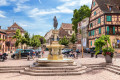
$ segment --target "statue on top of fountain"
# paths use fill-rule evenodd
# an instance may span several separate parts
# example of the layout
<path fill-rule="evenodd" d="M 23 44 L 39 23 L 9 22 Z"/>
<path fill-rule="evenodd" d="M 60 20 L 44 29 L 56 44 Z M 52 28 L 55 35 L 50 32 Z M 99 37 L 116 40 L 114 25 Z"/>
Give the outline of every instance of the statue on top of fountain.
<path fill-rule="evenodd" d="M 54 29 L 57 29 L 58 23 L 56 16 L 55 15 L 53 20 L 54 22 Z"/>

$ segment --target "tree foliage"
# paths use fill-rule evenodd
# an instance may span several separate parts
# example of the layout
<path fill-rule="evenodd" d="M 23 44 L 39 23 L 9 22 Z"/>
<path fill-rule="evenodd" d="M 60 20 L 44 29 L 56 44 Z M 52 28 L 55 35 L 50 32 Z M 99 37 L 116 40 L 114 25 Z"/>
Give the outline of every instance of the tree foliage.
<path fill-rule="evenodd" d="M 108 35 L 102 35 L 100 38 L 95 40 L 95 45 L 94 43 L 95 46 L 96 54 L 99 53 L 100 50 L 104 51 L 102 52 L 104 53 L 108 52 L 112 52 L 113 54 L 114 50 L 111 45 L 110 36 Z"/>
<path fill-rule="evenodd" d="M 74 12 L 72 20 L 71 18 L 73 26 L 74 27 L 72 27 L 76 34 L 78 31 L 77 32 L 78 22 L 82 21 L 84 18 L 89 17 L 90 17 L 90 15 L 91 11 L 87 5 L 82 5 L 84 6 L 81 6 L 79 10 L 75 9 Z"/>
<path fill-rule="evenodd" d="M 31 39 L 31 46 L 35 48 L 42 46 L 40 45 L 43 44 L 46 42 L 45 38 L 39 35 L 33 35 Z"/>
<path fill-rule="evenodd" d="M 63 45 L 67 46 L 69 44 L 69 40 L 64 36 L 64 38 L 60 39 L 59 42 L 62 46 Z"/>
<path fill-rule="evenodd" d="M 18 30 L 17 28 L 16 33 L 13 37 L 13 39 L 17 39 L 16 40 L 15 46 L 18 47 L 22 40 L 22 36 L 19 29 Z"/>
<path fill-rule="evenodd" d="M 28 32 L 26 32 L 22 38 L 22 39 L 21 43 L 24 44 L 28 45 L 29 47 L 30 45 L 30 36 Z"/>
<path fill-rule="evenodd" d="M 74 34 L 73 32 L 72 37 L 70 40 L 71 44 L 72 42 L 74 45 L 77 40 L 75 33 Z"/>

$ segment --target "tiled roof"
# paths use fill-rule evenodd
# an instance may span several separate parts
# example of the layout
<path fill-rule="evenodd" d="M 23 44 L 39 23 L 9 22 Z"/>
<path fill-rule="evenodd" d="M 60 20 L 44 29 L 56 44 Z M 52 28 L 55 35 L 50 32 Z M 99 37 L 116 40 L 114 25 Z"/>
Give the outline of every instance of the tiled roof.
<path fill-rule="evenodd" d="M 69 35 L 67 31 L 66 31 L 62 28 L 60 28 L 59 31 L 59 37 L 62 38 L 65 36 L 70 37 L 72 35 Z"/>
<path fill-rule="evenodd" d="M 6 34 L 6 31 L 2 29 L 0 29 L 0 32 Z"/>
<path fill-rule="evenodd" d="M 72 26 L 74 25 L 67 23 L 62 23 L 61 27 L 64 29 L 71 29 L 72 31 Z"/>
<path fill-rule="evenodd" d="M 11 27 L 7 27 L 9 28 L 5 31 L 11 31 L 12 30 L 13 31 L 11 28 L 16 28 L 21 30 L 19 31 L 25 32 L 23 28 L 21 27 L 16 23 L 14 23 Z M 13 30 L 15 31 L 17 30 Z"/>
<path fill-rule="evenodd" d="M 119 6 L 120 8 L 120 0 L 96 0 L 97 3 L 101 10 L 105 13 L 120 13 Z M 107 6 L 112 6 L 112 9 L 111 12 Z"/>
<path fill-rule="evenodd" d="M 12 37 L 16 34 L 14 33 L 11 33 L 7 34 L 7 36 Z"/>

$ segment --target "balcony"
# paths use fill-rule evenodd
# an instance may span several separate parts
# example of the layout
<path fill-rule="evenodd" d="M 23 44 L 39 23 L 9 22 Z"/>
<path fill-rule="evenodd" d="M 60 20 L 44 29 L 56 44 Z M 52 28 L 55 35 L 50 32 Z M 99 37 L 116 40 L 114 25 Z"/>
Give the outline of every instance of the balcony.
<path fill-rule="evenodd" d="M 106 34 L 109 35 L 120 35 L 120 31 L 117 32 L 116 30 L 114 34 L 112 31 L 107 31 Z"/>

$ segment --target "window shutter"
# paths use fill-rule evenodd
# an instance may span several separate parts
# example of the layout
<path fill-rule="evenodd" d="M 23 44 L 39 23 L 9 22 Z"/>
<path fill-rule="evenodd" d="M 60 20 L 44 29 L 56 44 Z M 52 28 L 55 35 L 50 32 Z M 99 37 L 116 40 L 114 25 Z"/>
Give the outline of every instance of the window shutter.
<path fill-rule="evenodd" d="M 109 26 L 107 26 L 107 35 L 109 35 Z"/>
<path fill-rule="evenodd" d="M 94 29 L 93 31 L 93 37 L 94 35 Z"/>
<path fill-rule="evenodd" d="M 91 31 L 91 37 L 93 35 L 93 31 Z"/>
<path fill-rule="evenodd" d="M 98 24 L 101 23 L 101 18 L 98 18 Z"/>
<path fill-rule="evenodd" d="M 113 27 L 113 34 L 115 34 L 115 27 Z"/>
<path fill-rule="evenodd" d="M 112 21 L 112 16 L 107 16 L 107 21 Z"/>
<path fill-rule="evenodd" d="M 96 10 L 94 13 L 94 17 L 96 14 Z"/>
<path fill-rule="evenodd" d="M 101 28 L 99 28 L 99 34 L 101 34 Z"/>
<path fill-rule="evenodd" d="M 92 45 L 92 40 L 91 42 L 91 47 Z"/>
<path fill-rule="evenodd" d="M 93 6 L 95 6 L 95 0 L 93 3 Z"/>
<path fill-rule="evenodd" d="M 89 31 L 89 35 L 90 37 L 90 33 Z"/>

